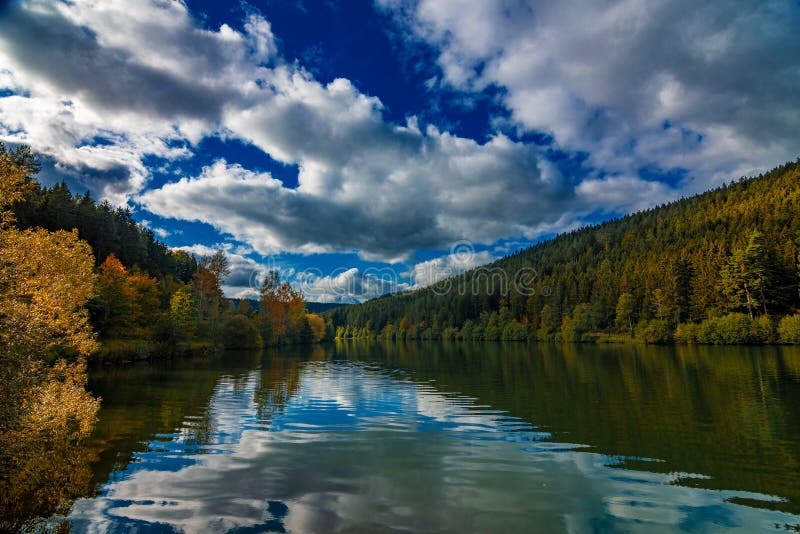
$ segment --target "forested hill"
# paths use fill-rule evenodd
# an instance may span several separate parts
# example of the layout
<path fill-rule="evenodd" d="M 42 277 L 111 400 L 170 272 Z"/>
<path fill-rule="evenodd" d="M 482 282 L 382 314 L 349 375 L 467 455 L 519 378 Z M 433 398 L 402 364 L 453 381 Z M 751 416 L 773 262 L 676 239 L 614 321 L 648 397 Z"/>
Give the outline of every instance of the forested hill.
<path fill-rule="evenodd" d="M 798 253 L 800 249 L 800 161 L 782 166 L 757 177 L 743 179 L 709 192 L 558 236 L 553 239 L 431 287 L 336 310 L 329 314 L 342 337 L 367 335 L 367 330 L 389 337 L 468 337 L 480 339 L 550 338 L 558 335 L 576 339 L 588 332 L 632 332 L 635 324 L 646 325 L 652 321 L 671 334 L 680 323 L 696 323 L 729 315 L 741 323 L 743 317 L 761 325 L 773 331 L 761 337 L 773 336 L 778 317 L 794 313 L 798 305 Z M 531 287 L 521 289 L 513 283 L 518 273 L 530 274 L 532 268 L 537 274 Z M 511 282 L 505 289 L 503 278 Z"/>
<path fill-rule="evenodd" d="M 98 267 L 113 253 L 126 267 L 140 269 L 157 278 L 169 275 L 182 282 L 190 281 L 196 269 L 195 259 L 183 251 L 171 251 L 166 245 L 155 238 L 152 231 L 139 225 L 133 218 L 131 211 L 126 208 L 114 207 L 106 201 L 97 203 L 88 193 L 74 196 L 63 182 L 47 188 L 33 182 L 23 201 L 16 203 L 13 207 L 17 227 L 24 228 L 40 227 L 50 231 L 78 229 L 79 237 L 90 244 Z M 33 166 L 34 173 L 39 167 Z"/>

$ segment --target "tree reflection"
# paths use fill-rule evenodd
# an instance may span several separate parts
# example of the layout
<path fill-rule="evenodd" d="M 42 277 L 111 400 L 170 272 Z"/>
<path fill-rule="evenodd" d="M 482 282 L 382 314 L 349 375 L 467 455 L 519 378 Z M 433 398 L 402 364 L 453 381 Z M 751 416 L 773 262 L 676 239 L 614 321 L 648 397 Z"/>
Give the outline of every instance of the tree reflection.
<path fill-rule="evenodd" d="M 552 440 L 589 445 L 587 450 L 622 458 L 617 465 L 661 473 L 695 473 L 703 477 L 677 477 L 675 483 L 714 489 L 743 490 L 782 497 L 786 502 L 761 504 L 796 513 L 800 512 L 800 411 L 800 351 L 795 347 L 720 347 L 698 346 L 660 347 L 632 345 L 457 343 L 371 343 L 341 342 L 332 349 L 329 357 L 381 361 L 385 366 L 410 370 L 415 381 L 434 381 L 438 389 L 459 392 L 525 420 L 552 434 Z"/>

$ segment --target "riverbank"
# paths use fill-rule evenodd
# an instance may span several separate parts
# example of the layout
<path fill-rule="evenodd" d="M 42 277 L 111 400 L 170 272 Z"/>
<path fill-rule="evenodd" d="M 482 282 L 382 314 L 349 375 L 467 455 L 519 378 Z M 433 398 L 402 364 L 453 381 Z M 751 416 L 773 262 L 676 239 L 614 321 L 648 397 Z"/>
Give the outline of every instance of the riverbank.
<path fill-rule="evenodd" d="M 492 321 L 498 314 L 490 315 L 487 325 L 468 321 L 460 327 L 427 327 L 395 328 L 389 322 L 378 332 L 351 326 L 337 326 L 335 339 L 354 339 L 373 338 L 387 340 L 440 340 L 524 342 L 537 341 L 591 343 L 633 343 L 659 345 L 681 344 L 692 345 L 800 345 L 800 313 L 777 317 L 763 315 L 753 318 L 741 312 L 710 317 L 700 322 L 675 323 L 664 319 L 641 320 L 628 329 L 597 330 L 597 326 L 586 316 L 565 319 L 560 329 L 542 327 L 534 328 L 532 324 L 512 319 Z"/>
<path fill-rule="evenodd" d="M 143 339 L 113 339 L 109 340 L 100 340 L 98 349 L 87 358 L 87 364 L 92 365 L 106 365 L 149 360 L 161 360 L 175 358 L 185 358 L 211 356 L 229 350 L 261 350 L 262 348 L 275 347 L 306 346 L 318 344 L 318 342 L 287 344 L 272 344 L 265 347 L 260 344 L 249 346 L 233 346 L 208 339 L 202 340 L 181 341 L 172 346 Z"/>
<path fill-rule="evenodd" d="M 112 340 L 102 340 L 98 349 L 88 357 L 88 364 L 93 365 L 124 363 L 143 360 L 166 359 L 177 357 L 191 357 L 212 355 L 224 348 L 220 344 L 216 344 L 211 340 L 198 340 L 177 342 L 174 346 L 170 346 L 141 339 L 114 339 Z"/>

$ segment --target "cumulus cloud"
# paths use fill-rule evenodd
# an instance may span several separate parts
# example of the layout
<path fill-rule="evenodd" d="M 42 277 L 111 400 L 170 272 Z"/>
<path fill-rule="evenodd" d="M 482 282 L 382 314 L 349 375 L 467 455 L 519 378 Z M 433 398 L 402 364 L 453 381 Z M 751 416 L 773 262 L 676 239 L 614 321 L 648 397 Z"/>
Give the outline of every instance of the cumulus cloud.
<path fill-rule="evenodd" d="M 696 182 L 689 188 L 701 189 L 725 179 L 760 170 L 797 157 L 800 140 L 800 108 L 796 97 L 800 79 L 800 38 L 795 30 L 800 22 L 800 9 L 795 3 L 778 1 L 701 2 L 664 0 L 652 1 L 630 0 L 608 4 L 582 0 L 564 2 L 520 1 L 474 3 L 461 0 L 377 0 L 378 7 L 392 14 L 407 33 L 435 48 L 443 82 L 464 92 L 479 92 L 493 85 L 502 88 L 501 99 L 511 113 L 511 124 L 523 130 L 550 133 L 563 148 L 590 152 L 588 163 L 609 172 L 635 177 L 640 167 L 687 168 Z"/>
<path fill-rule="evenodd" d="M 103 196 L 121 202 L 145 188 L 149 173 L 142 161 L 147 154 L 172 159 L 190 156 L 192 142 L 216 133 L 250 142 L 277 160 L 299 166 L 298 188 L 287 188 L 271 177 L 220 161 L 196 175 L 146 192 L 136 200 L 157 215 L 206 222 L 252 246 L 258 253 L 356 251 L 365 259 L 395 261 L 407 259 L 416 248 L 444 248 L 462 237 L 488 243 L 510 235 L 529 236 L 563 218 L 564 212 L 581 212 L 572 181 L 556 173 L 535 148 L 498 134 L 483 144 L 429 127 L 421 131 L 413 117 L 404 126 L 384 120 L 381 100 L 361 93 L 345 78 L 322 85 L 298 65 L 281 63 L 268 21 L 251 14 L 241 32 L 224 25 L 215 31 L 199 28 L 181 2 L 141 2 L 132 7 L 126 3 L 82 1 L 60 4 L 31 1 L 10 12 L 0 23 L 0 56 L 6 68 L 3 81 L 17 93 L 0 100 L 0 138 L 29 144 L 53 160 L 52 168 L 74 175 Z"/>
<path fill-rule="evenodd" d="M 144 163 L 145 156 L 174 159 L 191 155 L 184 143 L 194 143 L 219 129 L 223 110 L 229 103 L 245 100 L 247 91 L 258 83 L 258 68 L 273 57 L 276 49 L 268 21 L 253 14 L 240 33 L 223 24 L 216 32 L 199 28 L 182 2 L 137 2 L 85 0 L 67 3 L 32 0 L 7 8 L 0 18 L 0 87 L 12 94 L 0 98 L 0 139 L 10 143 L 26 143 L 52 163 L 44 169 L 71 179 L 120 205 L 145 186 L 150 174 Z"/>
<path fill-rule="evenodd" d="M 261 253 L 355 251 L 364 259 L 394 262 L 410 260 L 415 249 L 442 249 L 463 238 L 486 244 L 508 237 L 530 238 L 573 226 L 587 213 L 627 211 L 670 199 L 703 182 L 699 180 L 681 190 L 636 177 L 640 167 L 668 170 L 679 167 L 715 181 L 791 158 L 799 137 L 800 115 L 793 97 L 798 84 L 798 38 L 787 29 L 796 16 L 796 6 L 765 2 L 732 6 L 625 1 L 610 8 L 562 3 L 532 6 L 523 2 L 466 4 L 453 1 L 380 2 L 405 27 L 437 49 L 442 73 L 430 83 L 431 91 L 445 84 L 468 95 L 496 85 L 518 129 L 549 132 L 563 148 L 589 151 L 589 164 L 601 170 L 581 182 L 560 174 L 535 146 L 496 132 L 484 143 L 418 124 L 413 116 L 404 125 L 386 121 L 382 102 L 341 78 L 323 85 L 300 65 L 282 60 L 269 21 L 251 12 L 240 27 L 203 28 L 180 1 L 76 0 L 68 3 L 29 0 L 5 11 L 0 21 L 0 89 L 0 140 L 28 144 L 45 156 L 46 171 L 59 173 L 120 204 L 133 200 L 158 216 L 206 222 Z M 195 145 L 208 135 L 237 139 L 258 147 L 274 159 L 299 168 L 297 188 L 287 187 L 274 177 L 220 160 L 191 175 L 149 191 L 149 157 L 171 160 L 192 157 Z"/>
<path fill-rule="evenodd" d="M 307 302 L 344 303 L 357 303 L 389 293 L 404 291 L 411 285 L 403 279 L 399 271 L 389 268 L 360 268 L 354 267 L 334 269 L 330 274 L 325 275 L 319 269 L 311 268 L 299 271 L 273 257 L 257 260 L 248 256 L 254 252 L 247 247 L 235 246 L 229 243 L 223 243 L 212 246 L 201 244 L 174 247 L 174 250 L 182 250 L 198 258 L 212 255 L 219 250 L 223 250 L 229 259 L 231 272 L 223 281 L 222 286 L 223 293 L 229 298 L 241 298 L 258 299 L 261 285 L 267 272 L 272 270 L 277 271 L 281 279 L 287 281 L 304 296 Z"/>
<path fill-rule="evenodd" d="M 161 216 L 206 222 L 248 244 L 264 255 L 288 250 L 302 252 L 358 251 L 364 259 L 399 261 L 407 258 L 414 248 L 444 248 L 465 236 L 481 242 L 491 242 L 510 233 L 526 233 L 543 221 L 555 220 L 572 207 L 573 187 L 539 161 L 536 150 L 499 135 L 483 145 L 431 129 L 424 133 L 410 127 L 393 127 L 381 144 L 365 137 L 363 146 L 332 176 L 313 161 L 301 167 L 298 189 L 290 189 L 267 173 L 256 173 L 221 160 L 203 170 L 199 176 L 186 178 L 146 192 L 139 198 L 145 208 Z"/>
<path fill-rule="evenodd" d="M 409 274 L 413 282 L 413 287 L 421 287 L 428 286 L 442 280 L 459 274 L 499 259 L 488 251 L 477 252 L 469 246 L 460 247 L 456 244 L 450 254 L 415 264 Z"/>
<path fill-rule="evenodd" d="M 354 267 L 347 269 L 339 269 L 327 276 L 314 269 L 306 270 L 295 275 L 296 285 L 308 301 L 331 303 L 353 303 L 362 302 L 389 293 L 396 293 L 407 289 L 411 286 L 406 282 L 401 280 L 398 272 L 390 268 L 368 268 L 362 269 Z"/>

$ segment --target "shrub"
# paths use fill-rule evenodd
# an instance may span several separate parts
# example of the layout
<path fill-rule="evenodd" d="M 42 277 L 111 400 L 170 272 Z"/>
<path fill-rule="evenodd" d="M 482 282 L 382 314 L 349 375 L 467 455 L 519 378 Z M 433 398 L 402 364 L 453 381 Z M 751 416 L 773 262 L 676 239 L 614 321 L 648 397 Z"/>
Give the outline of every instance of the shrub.
<path fill-rule="evenodd" d="M 648 321 L 643 321 L 638 324 L 636 328 L 636 338 L 648 344 L 664 344 L 672 341 L 672 329 L 669 321 L 655 319 Z"/>
<path fill-rule="evenodd" d="M 474 326 L 472 330 L 472 339 L 475 340 L 483 340 L 484 338 L 484 330 L 482 325 L 479 324 Z"/>
<path fill-rule="evenodd" d="M 474 323 L 471 319 L 464 322 L 464 323 L 459 334 L 459 338 L 466 340 L 472 340 L 473 338 Z"/>
<path fill-rule="evenodd" d="M 455 340 L 460 333 L 458 329 L 453 327 L 447 327 L 442 330 L 442 340 Z"/>
<path fill-rule="evenodd" d="M 750 329 L 750 342 L 755 343 L 767 343 L 774 340 L 774 326 L 770 317 L 766 315 L 762 315 L 751 322 Z"/>
<path fill-rule="evenodd" d="M 222 328 L 222 343 L 226 349 L 250 349 L 262 347 L 262 340 L 257 328 L 246 316 L 239 314 L 229 315 L 225 321 Z"/>
<path fill-rule="evenodd" d="M 800 344 L 800 314 L 792 315 L 782 318 L 777 329 L 781 343 Z"/>
<path fill-rule="evenodd" d="M 501 337 L 502 332 L 499 325 L 495 324 L 488 324 L 484 330 L 483 335 L 484 339 L 488 341 L 499 341 Z"/>
<path fill-rule="evenodd" d="M 180 333 L 176 325 L 170 316 L 166 314 L 161 317 L 156 322 L 153 328 L 152 336 L 152 340 L 160 350 L 164 350 L 168 352 L 174 352 L 176 346 L 180 339 Z"/>
<path fill-rule="evenodd" d="M 721 317 L 709 318 L 701 323 L 698 337 L 698 341 L 702 343 L 713 344 L 742 344 L 751 342 L 752 338 L 751 328 L 752 320 L 746 315 L 742 313 L 731 313 Z"/>
<path fill-rule="evenodd" d="M 566 316 L 563 321 L 561 331 L 563 341 L 582 341 L 585 334 L 591 330 L 591 305 L 587 303 L 583 303 L 575 306 L 572 316 Z"/>
<path fill-rule="evenodd" d="M 502 340 L 515 341 L 525 341 L 527 338 L 527 328 L 521 323 L 515 320 L 513 320 L 504 327 L 502 335 Z"/>
<path fill-rule="evenodd" d="M 692 344 L 697 343 L 700 331 L 700 325 L 696 323 L 682 323 L 678 325 L 674 335 L 676 342 L 687 344 Z"/>

